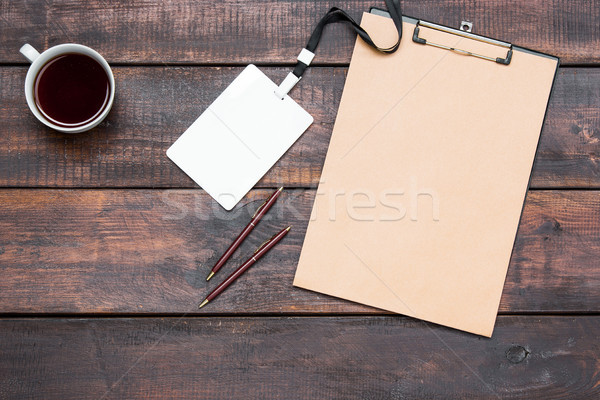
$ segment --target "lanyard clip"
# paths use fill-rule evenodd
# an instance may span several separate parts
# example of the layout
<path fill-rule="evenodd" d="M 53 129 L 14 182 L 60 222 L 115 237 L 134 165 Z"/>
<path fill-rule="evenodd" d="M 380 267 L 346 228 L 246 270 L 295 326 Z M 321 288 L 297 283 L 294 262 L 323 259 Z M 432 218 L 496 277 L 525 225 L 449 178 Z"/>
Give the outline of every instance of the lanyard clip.
<path fill-rule="evenodd" d="M 302 77 L 296 77 L 291 71 L 275 91 L 275 95 L 280 99 L 283 100 L 284 98 L 289 92 L 298 82 Z"/>
<path fill-rule="evenodd" d="M 287 95 L 292 88 L 298 83 L 302 76 L 297 76 L 291 71 L 275 91 L 276 96 L 282 100 L 284 99 L 285 95 Z M 310 65 L 315 55 L 314 53 L 305 48 L 303 48 L 297 58 L 298 61 L 306 66 Z"/>

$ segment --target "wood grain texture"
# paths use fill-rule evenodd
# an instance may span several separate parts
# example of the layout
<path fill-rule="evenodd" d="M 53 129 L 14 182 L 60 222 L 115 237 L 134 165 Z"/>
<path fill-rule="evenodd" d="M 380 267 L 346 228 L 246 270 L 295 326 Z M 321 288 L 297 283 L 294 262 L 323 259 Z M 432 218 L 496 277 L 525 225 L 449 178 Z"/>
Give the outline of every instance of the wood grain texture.
<path fill-rule="evenodd" d="M 485 339 L 403 317 L 228 318 L 60 319 L 4 320 L 0 325 L 0 397 L 19 399 L 138 399 L 157 398 L 180 399 L 435 399 L 439 398 L 484 399 L 591 399 L 600 397 L 600 366 L 598 360 L 600 348 L 600 317 L 499 317 L 493 338 Z"/>
<path fill-rule="evenodd" d="M 292 287 L 293 278 L 315 194 L 315 190 L 286 190 L 276 204 L 216 277 L 207 283 L 205 279 L 211 268 L 271 190 L 255 190 L 232 212 L 225 212 L 201 190 L 9 190 L 0 190 L 0 313 L 228 313 L 378 313 L 382 311 Z M 600 197 L 597 191 L 534 191 L 529 194 L 505 285 L 500 308 L 500 312 L 600 312 Z M 282 242 L 216 300 L 201 310 L 197 310 L 197 303 L 272 234 L 291 224 L 293 228 Z"/>
<path fill-rule="evenodd" d="M 513 253 L 493 338 L 484 338 L 291 287 L 315 192 L 322 168 L 355 38 L 345 26 L 328 26 L 313 65 L 291 95 L 315 117 L 315 123 L 259 183 L 260 188 L 287 186 L 282 198 L 217 276 L 207 284 L 206 273 L 271 190 L 253 190 L 235 211 L 226 214 L 165 156 L 165 151 L 248 63 L 257 63 L 275 82 L 282 81 L 318 19 L 337 2 L 302 0 L 238 0 L 104 1 L 0 0 L 0 255 L 0 399 L 216 398 L 389 399 L 465 398 L 591 399 L 600 397 L 600 267 L 600 190 L 546 190 L 529 192 Z M 523 0 L 402 0 L 404 13 L 455 27 L 465 18 L 474 22 L 476 32 L 561 57 L 562 67 L 552 96 L 531 182 L 536 189 L 600 189 L 600 68 L 600 2 L 584 0 L 531 1 Z M 105 123 L 87 135 L 63 135 L 42 127 L 28 111 L 23 92 L 27 63 L 17 50 L 26 42 L 41 50 L 68 41 L 95 47 L 113 65 L 117 87 L 115 106 Z M 290 223 L 294 228 L 281 244 L 209 306 L 197 311 L 198 301 L 272 233 Z M 350 0 L 340 5 L 357 18 L 372 5 L 383 7 L 383 0 Z M 91 319 L 67 319 L 52 313 L 66 313 Z M 575 316 L 545 315 L 557 313 L 592 314 Z"/>
<path fill-rule="evenodd" d="M 22 44 L 29 43 L 40 49 L 66 42 L 77 42 L 93 47 L 113 63 L 250 63 L 293 63 L 317 22 L 332 5 L 341 6 L 339 1 L 316 1 L 273 0 L 258 2 L 239 0 L 213 1 L 177 0 L 166 2 L 151 2 L 143 0 L 111 2 L 101 0 L 48 2 L 43 0 L 24 1 L 3 1 L 1 11 L 3 45 L 0 49 L 0 62 L 25 62 L 18 50 Z M 555 2 L 516 0 L 466 2 L 459 0 L 403 0 L 402 5 L 404 14 L 455 27 L 465 18 L 474 22 L 474 32 L 559 56 L 564 64 L 600 63 L 600 4 L 594 0 L 560 0 Z M 355 36 L 345 26 L 328 27 L 314 62 L 345 64 L 349 62 Z M 343 8 L 357 19 L 372 6 L 385 7 L 382 0 L 343 1 Z"/>
<path fill-rule="evenodd" d="M 218 67 L 115 67 L 117 94 L 114 108 L 100 127 L 88 133 L 76 135 L 60 134 L 40 124 L 28 110 L 22 89 L 26 72 L 25 67 L 0 67 L 0 121 L 0 187 L 141 187 L 192 188 L 196 185 L 166 157 L 165 151 L 236 76 L 242 68 Z M 600 69 L 586 68 L 560 69 L 551 100 L 533 173 L 532 188 L 600 188 Z M 259 183 L 260 187 L 294 186 L 299 187 L 317 187 L 345 80 L 346 68 L 310 68 L 292 95 L 315 118 L 315 122 L 290 150 Z M 288 72 L 288 68 L 263 68 L 272 79 L 279 82 Z"/>

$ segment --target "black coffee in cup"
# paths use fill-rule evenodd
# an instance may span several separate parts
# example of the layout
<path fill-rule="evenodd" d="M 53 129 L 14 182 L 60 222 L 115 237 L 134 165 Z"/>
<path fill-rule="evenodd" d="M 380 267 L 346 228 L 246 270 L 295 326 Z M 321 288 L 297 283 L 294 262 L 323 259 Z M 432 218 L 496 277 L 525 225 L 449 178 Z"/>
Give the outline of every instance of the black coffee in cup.
<path fill-rule="evenodd" d="M 34 89 L 34 98 L 37 108 L 48 120 L 57 125 L 65 127 L 75 127 L 84 125 L 89 123 L 101 115 L 106 108 L 110 100 L 111 90 L 109 77 L 101 64 L 91 57 L 77 53 L 66 53 L 58 56 L 48 61 L 40 70 L 35 78 Z"/>

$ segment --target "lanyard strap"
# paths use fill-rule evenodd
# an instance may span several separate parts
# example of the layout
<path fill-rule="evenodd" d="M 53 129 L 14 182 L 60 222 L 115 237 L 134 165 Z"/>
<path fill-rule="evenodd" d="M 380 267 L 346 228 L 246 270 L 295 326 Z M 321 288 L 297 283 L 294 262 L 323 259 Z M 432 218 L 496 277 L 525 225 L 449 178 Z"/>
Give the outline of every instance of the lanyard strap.
<path fill-rule="evenodd" d="M 320 41 L 325 26 L 331 23 L 343 22 L 349 24 L 352 29 L 360 36 L 363 41 L 378 51 L 386 54 L 390 54 L 395 52 L 399 46 L 402 35 L 402 23 L 401 10 L 399 0 L 385 0 L 388 11 L 394 23 L 398 33 L 398 38 L 395 44 L 386 48 L 381 48 L 375 44 L 368 33 L 349 15 L 344 11 L 336 7 L 332 7 L 322 18 L 314 29 L 306 46 L 301 52 L 298 57 L 298 62 L 293 71 L 289 73 L 279 87 L 276 93 L 282 99 L 295 85 L 299 81 L 314 57 L 314 53 Z"/>

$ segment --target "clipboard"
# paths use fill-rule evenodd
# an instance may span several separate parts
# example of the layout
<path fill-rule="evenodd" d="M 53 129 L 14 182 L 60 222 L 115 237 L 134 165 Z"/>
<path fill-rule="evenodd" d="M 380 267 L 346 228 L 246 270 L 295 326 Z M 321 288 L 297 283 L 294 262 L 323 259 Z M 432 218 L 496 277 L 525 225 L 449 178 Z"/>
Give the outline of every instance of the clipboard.
<path fill-rule="evenodd" d="M 492 333 L 552 86 L 559 64 L 558 58 L 466 31 L 447 27 L 403 16 L 403 30 L 407 35 L 396 53 L 382 57 L 357 39 L 294 281 L 295 286 L 489 337 Z M 379 42 L 394 39 L 394 25 L 378 10 L 363 14 L 362 24 Z"/>

